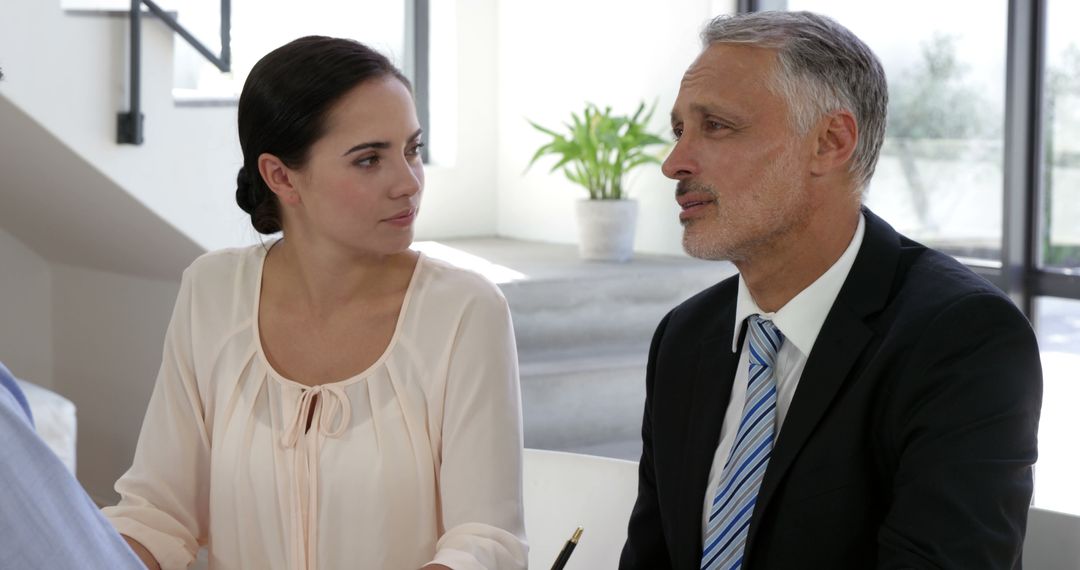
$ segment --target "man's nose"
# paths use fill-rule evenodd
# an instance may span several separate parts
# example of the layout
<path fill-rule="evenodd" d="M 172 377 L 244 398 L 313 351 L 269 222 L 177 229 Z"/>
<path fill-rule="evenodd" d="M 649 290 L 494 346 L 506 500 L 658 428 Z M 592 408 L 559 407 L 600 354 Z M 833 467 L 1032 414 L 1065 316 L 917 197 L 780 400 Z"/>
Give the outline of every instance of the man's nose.
<path fill-rule="evenodd" d="M 685 136 L 678 140 L 671 152 L 662 164 L 662 172 L 666 177 L 677 180 L 682 180 L 691 177 L 697 173 L 698 166 L 693 154 L 690 143 Z"/>

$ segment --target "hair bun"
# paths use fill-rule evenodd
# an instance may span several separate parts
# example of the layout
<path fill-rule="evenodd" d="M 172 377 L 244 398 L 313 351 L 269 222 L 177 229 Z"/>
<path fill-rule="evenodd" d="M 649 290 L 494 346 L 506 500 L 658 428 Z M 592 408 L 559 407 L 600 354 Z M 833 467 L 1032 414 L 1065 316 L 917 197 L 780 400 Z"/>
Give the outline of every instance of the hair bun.
<path fill-rule="evenodd" d="M 257 205 L 257 201 L 251 180 L 245 168 L 241 167 L 238 172 L 237 178 L 236 201 L 239 207 L 245 212 L 249 214 L 253 214 Z"/>

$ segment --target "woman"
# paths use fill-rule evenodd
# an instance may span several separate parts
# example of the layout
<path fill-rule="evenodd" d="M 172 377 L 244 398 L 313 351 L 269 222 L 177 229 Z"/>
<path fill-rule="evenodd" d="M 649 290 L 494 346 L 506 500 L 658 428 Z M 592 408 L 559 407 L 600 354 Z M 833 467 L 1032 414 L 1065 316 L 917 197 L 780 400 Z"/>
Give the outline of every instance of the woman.
<path fill-rule="evenodd" d="M 201 545 L 208 545 L 211 569 L 248 570 L 525 568 L 526 558 L 521 501 L 521 423 L 515 347 L 507 304 L 498 289 L 481 277 L 409 250 L 423 185 L 421 134 L 408 82 L 385 58 L 356 41 L 307 36 L 271 52 L 252 69 L 239 101 L 239 134 L 245 163 L 238 177 L 237 200 L 260 233 L 284 233 L 272 246 L 207 253 L 187 269 L 167 336 L 163 361 L 131 469 L 116 483 L 122 501 L 105 513 L 150 568 L 186 568 Z"/>

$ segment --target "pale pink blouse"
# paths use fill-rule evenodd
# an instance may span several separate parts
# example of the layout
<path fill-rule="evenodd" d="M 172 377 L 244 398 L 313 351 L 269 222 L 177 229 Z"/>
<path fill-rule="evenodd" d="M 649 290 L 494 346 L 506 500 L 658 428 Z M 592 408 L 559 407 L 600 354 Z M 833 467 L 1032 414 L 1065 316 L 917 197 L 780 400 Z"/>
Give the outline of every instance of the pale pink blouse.
<path fill-rule="evenodd" d="M 310 388 L 275 372 L 262 350 L 257 320 L 265 247 L 256 246 L 206 254 L 186 269 L 165 344 L 163 361 L 142 429 L 132 467 L 116 483 L 121 503 L 104 511 L 116 529 L 142 543 L 166 570 L 187 568 L 202 544 L 208 547 L 211 570 L 314 570 L 361 569 L 414 570 L 434 561 L 458 570 L 526 568 L 527 550 L 523 525 L 521 469 L 522 429 L 516 351 L 508 307 L 500 291 L 481 276 L 420 255 L 391 340 L 383 355 L 360 375 L 335 383 Z M 314 407 L 310 429 L 304 423 Z"/>

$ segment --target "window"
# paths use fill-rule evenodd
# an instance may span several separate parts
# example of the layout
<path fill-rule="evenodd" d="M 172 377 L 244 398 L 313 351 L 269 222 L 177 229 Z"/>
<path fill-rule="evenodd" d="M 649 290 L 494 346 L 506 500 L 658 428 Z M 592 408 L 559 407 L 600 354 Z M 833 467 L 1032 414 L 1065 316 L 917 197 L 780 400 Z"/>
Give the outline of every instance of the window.
<path fill-rule="evenodd" d="M 429 162 L 429 150 L 433 141 L 429 108 L 430 0 L 388 0 L 380 2 L 361 2 L 338 0 L 312 0 L 304 4 L 283 0 L 230 0 L 231 71 L 223 74 L 187 42 L 177 41 L 174 56 L 174 97 L 179 103 L 194 104 L 221 103 L 232 104 L 238 98 L 250 69 L 268 52 L 294 39 L 308 35 L 322 35 L 355 39 L 384 54 L 411 79 L 419 121 L 427 136 L 428 143 L 422 151 L 425 162 Z M 184 4 L 183 10 L 176 13 L 179 23 L 210 50 L 221 54 L 221 11 L 225 0 L 202 0 Z M 450 130 L 447 135 L 434 137 L 437 146 L 447 146 L 439 156 L 442 161 L 454 161 L 455 146 L 446 142 L 452 140 Z M 453 89 L 455 83 L 443 73 L 436 78 L 440 89 Z M 455 14 L 442 3 L 438 15 L 452 19 Z M 453 126 L 453 121 L 442 119 L 438 127 Z M 173 0 L 159 0 L 167 11 Z M 438 37 L 445 42 L 448 33 L 444 30 Z M 445 64 L 445 69 L 457 69 Z M 453 103 L 456 99 L 444 98 Z M 64 0 L 70 2 L 88 0 Z"/>
<path fill-rule="evenodd" d="M 866 203 L 905 234 L 952 254 L 1008 293 L 1035 325 L 1043 361 L 1044 401 L 1039 437 L 1041 455 L 1035 469 L 1035 506 L 1080 515 L 1080 459 L 1073 440 L 1080 427 L 1076 407 L 1080 402 L 1080 278 L 1080 42 L 1071 23 L 1080 20 L 1080 4 L 1072 0 L 992 1 L 967 0 L 891 2 L 869 12 L 859 0 L 738 0 L 741 10 L 792 9 L 815 11 L 835 18 L 862 38 L 881 58 L 890 82 L 890 124 L 875 178 L 870 187 Z"/>
<path fill-rule="evenodd" d="M 1075 435 L 1080 432 L 1080 419 L 1075 408 L 1080 399 L 1080 377 L 1077 373 L 1080 368 L 1080 301 L 1054 298 L 1039 298 L 1036 305 L 1036 320 L 1044 377 L 1044 401 L 1039 431 L 1040 456 L 1035 468 L 1036 489 L 1033 501 L 1035 506 L 1080 515 L 1080 495 L 1075 488 L 1080 478 L 1080 456 L 1077 452 Z"/>
<path fill-rule="evenodd" d="M 232 73 L 222 73 L 184 41 L 176 41 L 174 72 L 174 96 L 179 100 L 234 99 L 238 97 L 250 68 L 266 53 L 296 38 L 308 35 L 324 35 L 356 39 L 388 56 L 395 64 L 409 72 L 411 67 L 409 47 L 407 40 L 407 0 L 368 2 L 333 0 L 311 0 L 302 3 L 286 0 L 231 0 Z M 179 22 L 211 50 L 220 53 L 220 0 L 200 0 L 185 3 L 183 10 L 177 12 Z"/>
<path fill-rule="evenodd" d="M 1080 39 L 1075 32 L 1074 22 L 1080 21 L 1080 3 L 1057 1 L 1050 3 L 1047 21 L 1046 63 L 1043 111 L 1045 122 L 1043 137 L 1043 154 L 1045 215 L 1042 242 L 1043 264 L 1049 268 L 1080 271 Z"/>
<path fill-rule="evenodd" d="M 1080 474 L 1080 455 L 1076 452 L 1075 434 L 1080 433 L 1080 418 L 1074 409 L 1080 400 L 1080 300 L 1080 41 L 1070 23 L 1080 18 L 1080 5 L 1070 1 L 1052 0 L 1046 4 L 1045 38 L 1035 38 L 1045 42 L 1042 101 L 1041 165 L 1042 201 L 1038 201 L 1033 216 L 1037 230 L 1036 250 L 1040 253 L 1041 269 L 1034 271 L 1036 287 L 1058 297 L 1041 297 L 1036 300 L 1034 319 L 1039 339 L 1044 377 L 1044 401 L 1039 433 L 1040 457 L 1035 469 L 1036 487 L 1034 505 L 1080 516 L 1080 493 L 1075 486 Z"/>
<path fill-rule="evenodd" d="M 789 10 L 808 10 L 834 17 L 866 42 L 882 61 L 889 83 L 890 99 L 888 128 L 876 171 L 866 197 L 866 205 L 891 223 L 898 231 L 925 244 L 961 257 L 1000 260 L 1003 172 L 1003 142 L 1007 17 L 1006 0 L 961 0 L 950 2 L 914 0 L 900 4 L 883 19 L 880 10 L 867 10 L 861 0 L 789 0 Z M 968 16 L 976 10 L 981 15 L 977 20 Z"/>

